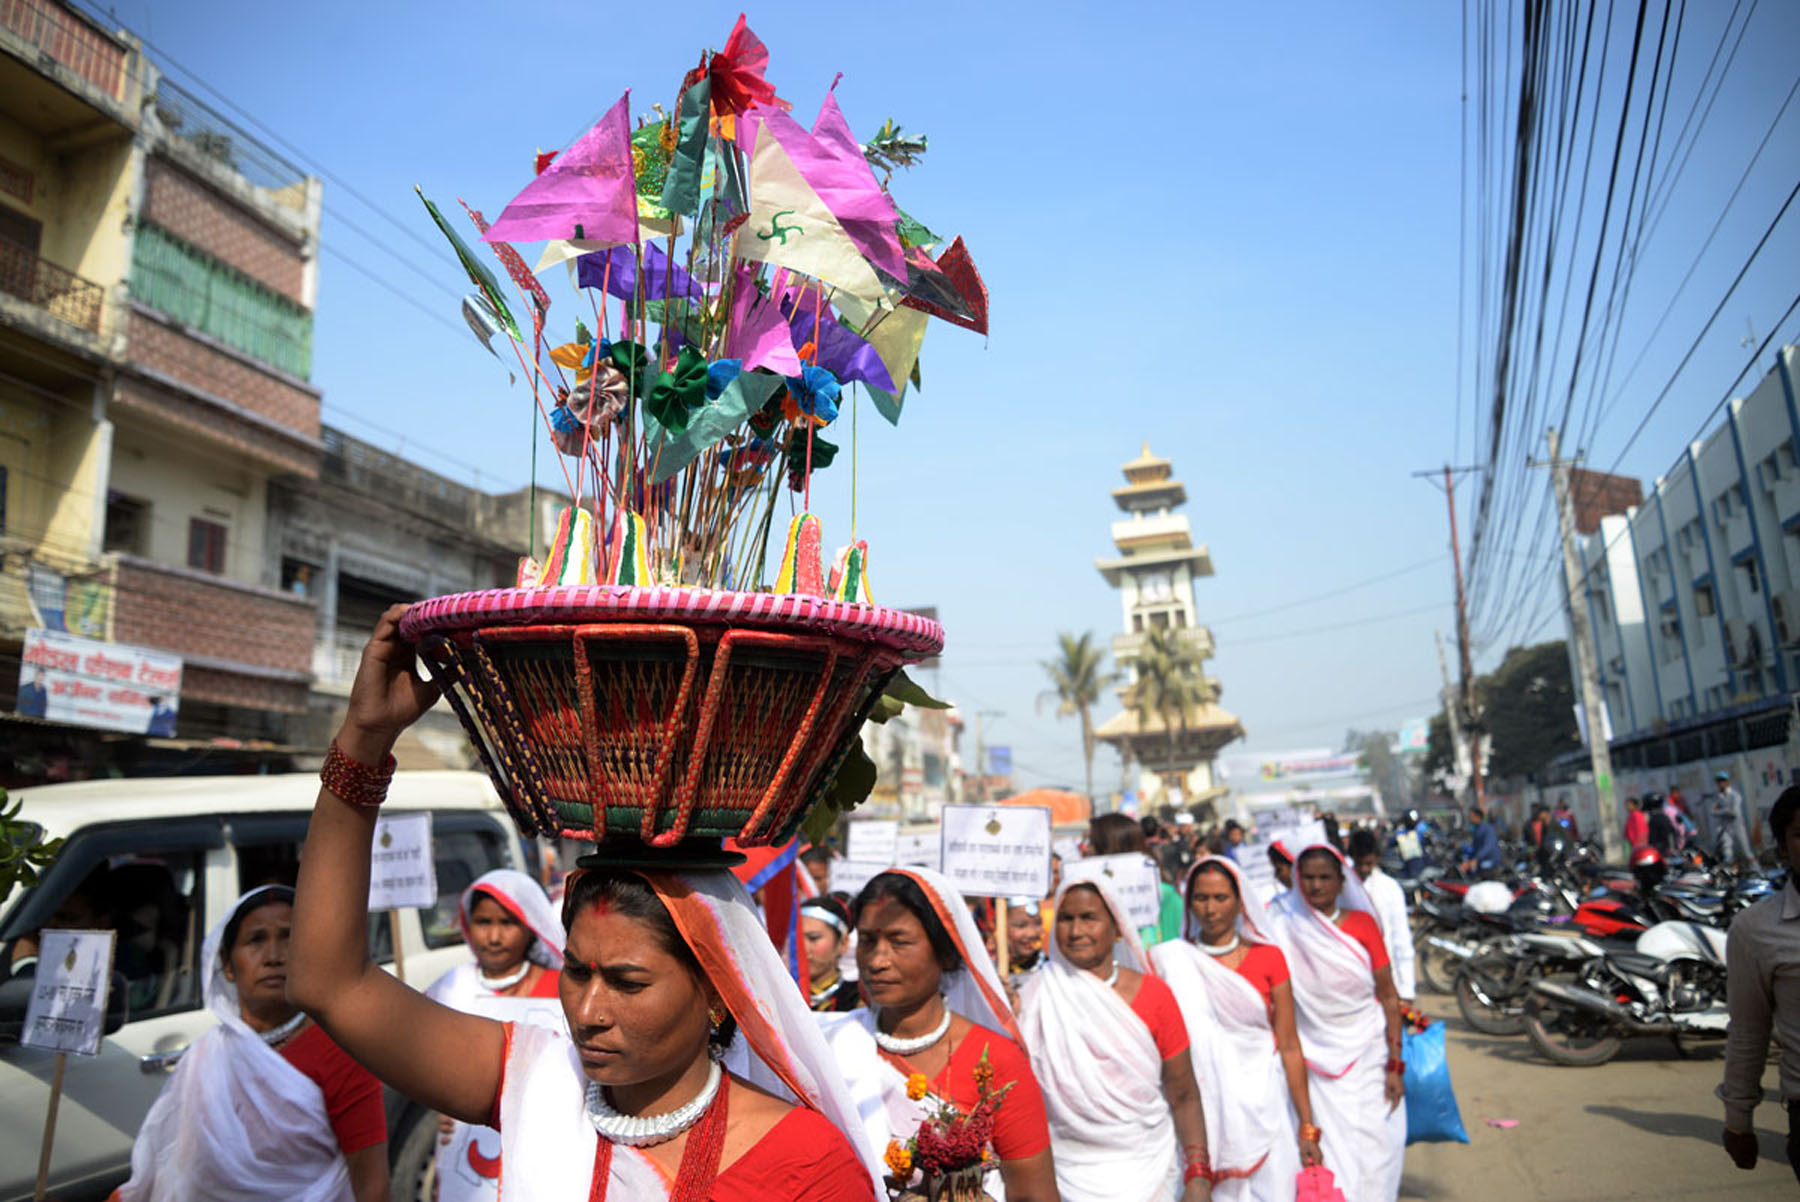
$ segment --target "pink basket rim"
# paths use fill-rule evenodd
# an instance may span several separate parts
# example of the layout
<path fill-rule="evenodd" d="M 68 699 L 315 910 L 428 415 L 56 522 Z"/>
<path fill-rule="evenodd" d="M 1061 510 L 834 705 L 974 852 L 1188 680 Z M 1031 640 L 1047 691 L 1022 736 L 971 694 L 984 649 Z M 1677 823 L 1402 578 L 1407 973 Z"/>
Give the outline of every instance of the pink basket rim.
<path fill-rule="evenodd" d="M 408 640 L 486 626 L 658 620 L 800 630 L 829 634 L 874 644 L 916 659 L 938 654 L 944 646 L 944 629 L 938 622 L 906 611 L 798 594 L 751 593 L 691 587 L 558 586 L 545 588 L 484 590 L 436 597 L 413 604 L 402 619 L 399 633 Z"/>

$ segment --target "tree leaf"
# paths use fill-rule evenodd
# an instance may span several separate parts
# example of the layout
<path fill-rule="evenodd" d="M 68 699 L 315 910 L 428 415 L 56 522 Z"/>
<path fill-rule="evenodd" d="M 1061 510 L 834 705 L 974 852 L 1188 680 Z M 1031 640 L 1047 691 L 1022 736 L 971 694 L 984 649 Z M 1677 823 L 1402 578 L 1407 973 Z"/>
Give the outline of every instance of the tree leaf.
<path fill-rule="evenodd" d="M 903 669 L 895 673 L 884 691 L 884 696 L 922 709 L 945 710 L 953 708 L 952 704 L 933 697 L 909 677 Z"/>
<path fill-rule="evenodd" d="M 876 704 L 871 711 L 867 720 L 877 724 L 883 724 L 902 713 L 905 707 L 903 702 L 895 698 L 884 695 L 876 700 Z"/>

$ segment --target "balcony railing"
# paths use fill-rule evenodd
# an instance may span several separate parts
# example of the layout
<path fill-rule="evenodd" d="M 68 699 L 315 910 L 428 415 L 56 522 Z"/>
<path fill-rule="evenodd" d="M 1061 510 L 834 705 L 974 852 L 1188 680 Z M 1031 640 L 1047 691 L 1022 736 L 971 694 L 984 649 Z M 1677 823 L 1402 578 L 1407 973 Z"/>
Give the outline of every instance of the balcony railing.
<path fill-rule="evenodd" d="M 0 26 L 41 51 L 73 73 L 115 99 L 120 98 L 125 64 L 125 51 L 106 34 L 62 5 L 45 0 L 0 0 Z"/>
<path fill-rule="evenodd" d="M 31 248 L 0 238 L 0 291 L 43 309 L 59 319 L 94 333 L 99 333 L 104 291 L 99 285 L 41 258 Z"/>

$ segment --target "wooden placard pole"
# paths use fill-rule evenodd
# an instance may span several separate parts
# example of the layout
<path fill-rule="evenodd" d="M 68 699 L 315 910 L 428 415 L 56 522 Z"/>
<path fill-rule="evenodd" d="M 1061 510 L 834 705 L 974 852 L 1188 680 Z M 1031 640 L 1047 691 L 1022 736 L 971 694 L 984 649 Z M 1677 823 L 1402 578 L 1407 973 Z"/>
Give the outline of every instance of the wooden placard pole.
<path fill-rule="evenodd" d="M 33 1197 L 35 1202 L 44 1202 L 51 1162 L 55 1128 L 61 1096 L 63 1091 L 67 1054 L 59 1050 L 56 1054 L 43 1134 L 38 1168 Z"/>
<path fill-rule="evenodd" d="M 995 900 L 996 952 L 997 967 L 1001 981 L 1004 985 L 1008 980 L 1010 973 L 1010 937 L 1007 898 L 1001 897 Z"/>
<path fill-rule="evenodd" d="M 395 975 L 398 980 L 405 982 L 404 950 L 401 933 L 400 910 L 390 908 L 388 915 L 390 938 L 393 950 Z"/>

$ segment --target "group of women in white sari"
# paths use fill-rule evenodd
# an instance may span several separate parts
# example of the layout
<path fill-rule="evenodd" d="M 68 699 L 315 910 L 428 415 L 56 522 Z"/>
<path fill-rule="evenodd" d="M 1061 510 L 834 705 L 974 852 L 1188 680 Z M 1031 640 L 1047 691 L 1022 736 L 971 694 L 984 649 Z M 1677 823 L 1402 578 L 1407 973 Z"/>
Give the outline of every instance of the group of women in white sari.
<path fill-rule="evenodd" d="M 1213 1164 L 1213 1197 L 1248 1202 L 1283 1202 L 1294 1198 L 1300 1168 L 1323 1164 L 1348 1202 L 1391 1202 L 1398 1194 L 1405 1137 L 1398 1001 L 1372 907 L 1335 849 L 1317 844 L 1296 859 L 1294 882 L 1277 912 L 1264 907 L 1233 861 L 1212 856 L 1195 863 L 1185 884 L 1186 938 L 1153 948 L 1152 961 L 1176 996 L 1187 1023 L 1196 1077 L 1200 1085 Z"/>
<path fill-rule="evenodd" d="M 388 1189 L 378 1147 L 362 1147 L 304 1076 L 279 1067 L 269 1048 L 316 1022 L 308 1064 L 338 1057 L 467 1128 L 468 1161 L 494 1170 L 478 1196 L 740 1202 L 862 1202 L 923 1183 L 900 1151 L 942 1099 L 964 1110 L 1003 1089 L 991 1130 L 986 1193 L 1002 1202 L 1291 1200 L 1297 1168 L 1323 1161 L 1350 1202 L 1391 1202 L 1397 1193 L 1402 1135 L 1397 1004 L 1374 918 L 1355 878 L 1329 848 L 1303 851 L 1283 916 L 1272 922 L 1230 861 L 1212 857 L 1194 867 L 1184 897 L 1188 936 L 1149 955 L 1104 884 L 1074 881 L 1058 888 L 1049 963 L 1027 981 L 1015 1013 L 966 904 L 938 873 L 906 867 L 875 876 L 849 909 L 863 1007 L 816 1014 L 773 946 L 744 887 L 727 871 L 597 867 L 570 876 L 559 921 L 529 879 L 491 874 L 463 894 L 460 918 L 477 961 L 422 996 L 371 963 L 366 945 L 369 854 L 388 747 L 433 699 L 396 632 L 400 608 L 385 614 L 365 654 L 306 839 L 297 892 L 248 896 L 206 949 L 221 1033 L 196 1046 L 147 1125 L 124 1198 L 222 1197 L 378 1201 Z M 283 962 L 279 982 L 237 936 L 252 924 Z M 234 986 L 238 964 L 258 975 Z"/>

